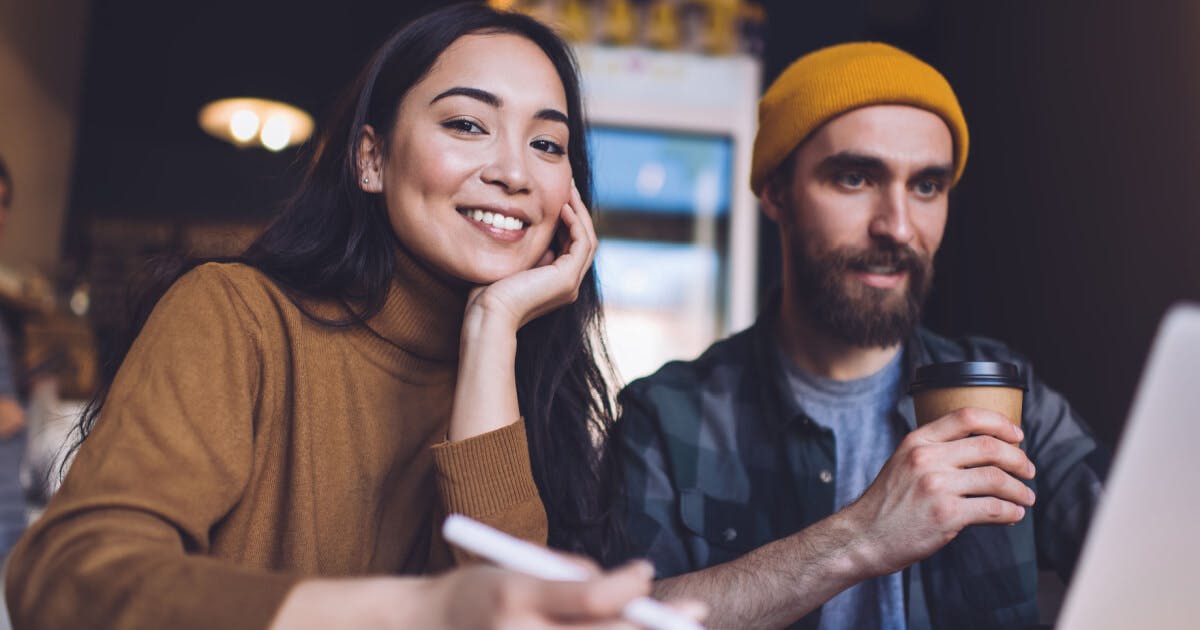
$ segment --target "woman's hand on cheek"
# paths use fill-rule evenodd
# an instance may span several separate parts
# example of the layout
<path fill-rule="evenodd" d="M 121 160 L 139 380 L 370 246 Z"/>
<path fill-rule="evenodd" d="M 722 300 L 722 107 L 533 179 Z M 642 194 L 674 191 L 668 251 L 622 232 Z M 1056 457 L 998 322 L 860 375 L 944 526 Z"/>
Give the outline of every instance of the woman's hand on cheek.
<path fill-rule="evenodd" d="M 597 244 L 594 227 L 578 193 L 572 188 L 572 201 L 563 208 L 561 221 L 566 233 L 564 251 L 556 256 L 549 250 L 534 268 L 519 272 L 487 286 L 477 288 L 471 293 L 465 313 L 461 339 L 458 381 L 447 436 L 450 441 L 464 440 L 515 422 L 521 417 L 516 392 L 515 360 L 517 331 L 530 320 L 576 300 L 581 282 L 591 265 Z"/>
<path fill-rule="evenodd" d="M 572 184 L 571 199 L 562 209 L 561 220 L 566 230 L 566 243 L 561 254 L 555 256 L 553 250 L 548 250 L 532 269 L 520 272 L 489 285 L 477 288 L 471 294 L 467 308 L 467 320 L 474 315 L 486 317 L 500 317 L 506 319 L 514 331 L 536 318 L 555 309 L 574 302 L 584 277 L 592 263 L 598 242 L 592 220 L 576 188 Z"/>

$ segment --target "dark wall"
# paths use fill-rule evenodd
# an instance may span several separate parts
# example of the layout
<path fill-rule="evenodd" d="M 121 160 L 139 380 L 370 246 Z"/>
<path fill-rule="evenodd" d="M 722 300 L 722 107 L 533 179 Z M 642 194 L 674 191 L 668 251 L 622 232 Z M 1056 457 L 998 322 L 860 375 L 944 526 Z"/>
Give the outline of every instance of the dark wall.
<path fill-rule="evenodd" d="M 1195 42 L 1200 16 L 1187 0 L 1144 3 L 1105 1 L 944 2 L 940 64 L 959 93 L 972 131 L 970 164 L 954 201 L 947 247 L 939 263 L 945 290 L 936 306 L 939 322 L 952 331 L 981 331 L 1001 337 L 1034 358 L 1044 378 L 1065 392 L 1104 439 L 1113 443 L 1124 420 L 1155 328 L 1168 305 L 1179 299 L 1200 299 L 1200 192 L 1198 134 L 1200 59 Z"/>
<path fill-rule="evenodd" d="M 321 122 L 374 49 L 395 28 L 441 2 L 430 0 L 405 1 L 355 0 L 339 3 L 221 0 L 189 5 L 151 0 L 112 0 L 94 3 L 86 66 L 76 175 L 70 207 L 76 225 L 88 217 L 158 217 L 165 213 L 186 219 L 265 219 L 294 186 L 286 177 L 298 154 L 296 147 L 275 154 L 259 149 L 242 150 L 204 134 L 195 122 L 200 106 L 220 98 L 249 95 L 283 100 L 303 108 Z"/>

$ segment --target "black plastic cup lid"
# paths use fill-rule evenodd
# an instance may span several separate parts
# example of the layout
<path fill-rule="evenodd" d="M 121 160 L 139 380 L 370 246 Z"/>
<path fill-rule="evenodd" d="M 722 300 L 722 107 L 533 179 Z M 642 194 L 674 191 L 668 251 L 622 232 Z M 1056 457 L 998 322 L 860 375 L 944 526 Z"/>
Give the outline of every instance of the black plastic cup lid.
<path fill-rule="evenodd" d="M 952 387 L 985 386 L 1018 388 L 1024 390 L 1025 385 L 1021 378 L 1019 369 L 1015 364 L 1003 362 L 981 361 L 969 361 L 931 364 L 918 367 L 909 388 L 911 394 L 922 390 Z"/>

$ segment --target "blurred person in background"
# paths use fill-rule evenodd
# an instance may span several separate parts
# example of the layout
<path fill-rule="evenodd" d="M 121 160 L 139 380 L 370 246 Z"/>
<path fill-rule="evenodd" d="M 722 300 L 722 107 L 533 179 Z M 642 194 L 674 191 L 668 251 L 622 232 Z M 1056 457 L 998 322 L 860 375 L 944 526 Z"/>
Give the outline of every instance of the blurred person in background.
<path fill-rule="evenodd" d="M 626 477 L 628 536 L 633 554 L 649 557 L 658 569 L 657 595 L 701 599 L 713 608 L 713 626 L 823 628 L 1008 628 L 1038 624 L 1038 566 L 1070 578 L 1107 471 L 1108 455 L 1064 398 L 1037 378 L 1029 362 L 1000 342 L 978 337 L 950 340 L 918 326 L 947 219 L 948 195 L 965 168 L 968 144 L 967 124 L 951 87 L 935 68 L 884 43 L 852 43 L 820 50 L 796 60 L 768 89 L 760 103 L 751 182 L 766 215 L 780 227 L 784 280 L 754 326 L 714 345 L 693 362 L 674 362 L 623 390 L 613 449 Z M 1003 361 L 1018 365 L 1026 388 L 1021 430 L 1001 414 L 978 409 L 959 410 L 917 429 L 908 384 L 917 365 L 972 360 Z"/>
<path fill-rule="evenodd" d="M 524 16 L 464 3 L 428 15 L 395 32 L 371 58 L 316 146 L 304 183 L 282 213 L 239 258 L 162 268 L 163 281 L 135 322 L 140 332 L 80 428 L 85 438 L 58 494 L 12 554 L 6 588 L 16 628 L 340 628 L 629 627 L 617 620 L 624 603 L 650 590 L 651 568 L 639 562 L 581 583 L 550 583 L 487 567 L 450 569 L 468 558 L 439 538 L 444 515 L 460 512 L 535 543 L 569 549 L 584 549 L 610 489 L 592 438 L 605 435 L 612 416 L 597 340 L 599 307 L 592 261 L 597 242 L 588 211 L 591 183 L 578 81 L 569 49 L 549 29 Z"/>
<path fill-rule="evenodd" d="M 25 414 L 18 398 L 16 370 L 18 364 L 8 326 L 7 317 L 0 317 L 0 566 L 25 527 L 26 513 L 24 494 L 19 477 L 19 468 L 23 457 L 25 445 Z M 14 188 L 12 177 L 5 162 L 0 158 L 0 241 L 4 238 L 9 212 L 11 211 Z"/>

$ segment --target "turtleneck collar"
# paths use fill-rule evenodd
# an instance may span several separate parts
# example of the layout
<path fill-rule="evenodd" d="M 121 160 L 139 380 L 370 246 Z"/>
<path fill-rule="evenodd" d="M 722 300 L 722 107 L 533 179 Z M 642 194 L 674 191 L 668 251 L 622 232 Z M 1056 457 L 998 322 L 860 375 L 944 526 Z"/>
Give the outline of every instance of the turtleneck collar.
<path fill-rule="evenodd" d="M 464 312 L 470 287 L 438 276 L 401 247 L 396 247 L 396 272 L 385 302 L 380 311 L 367 322 L 371 330 L 394 346 L 422 358 L 437 361 L 457 361 Z"/>

